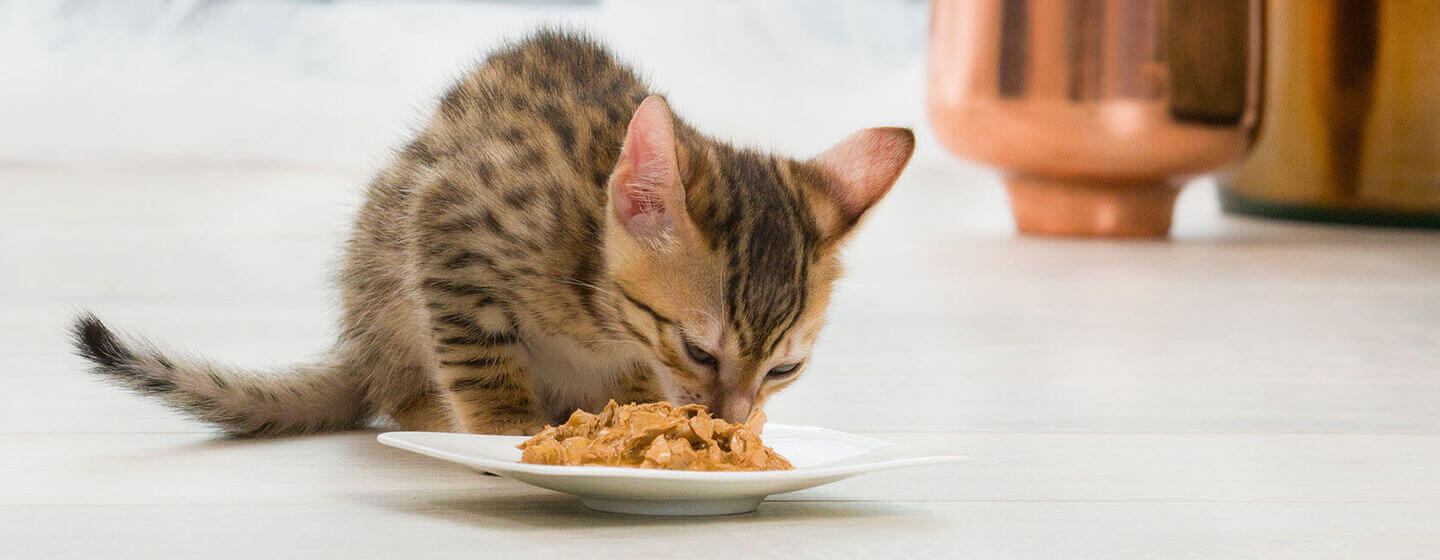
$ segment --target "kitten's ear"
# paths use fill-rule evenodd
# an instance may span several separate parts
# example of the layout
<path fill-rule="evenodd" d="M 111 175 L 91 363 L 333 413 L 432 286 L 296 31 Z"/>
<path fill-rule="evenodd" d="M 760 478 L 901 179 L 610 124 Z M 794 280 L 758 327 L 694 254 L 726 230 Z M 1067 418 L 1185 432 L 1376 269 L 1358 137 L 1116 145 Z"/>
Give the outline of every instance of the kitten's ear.
<path fill-rule="evenodd" d="M 611 208 L 622 226 L 636 237 L 650 239 L 664 235 L 673 230 L 679 217 L 684 215 L 684 188 L 681 182 L 678 165 L 678 145 L 675 135 L 672 115 L 665 100 L 659 96 L 650 96 L 641 103 L 630 121 L 620 159 L 610 179 L 610 195 Z"/>
<path fill-rule="evenodd" d="M 831 180 L 825 187 L 830 198 L 835 204 L 837 213 L 828 225 L 832 235 L 842 234 L 855 224 L 861 216 L 890 190 L 912 156 L 915 144 L 914 133 L 908 128 L 883 127 L 865 129 L 855 133 L 810 161 L 827 172 Z"/>

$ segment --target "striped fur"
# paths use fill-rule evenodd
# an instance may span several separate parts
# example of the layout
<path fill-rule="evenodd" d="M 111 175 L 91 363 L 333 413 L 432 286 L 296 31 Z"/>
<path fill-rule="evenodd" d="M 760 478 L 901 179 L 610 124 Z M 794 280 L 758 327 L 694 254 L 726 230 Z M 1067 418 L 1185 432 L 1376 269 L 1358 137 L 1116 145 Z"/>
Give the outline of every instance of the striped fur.
<path fill-rule="evenodd" d="M 157 397 L 180 411 L 223 427 L 231 434 L 252 437 L 276 436 L 293 433 L 347 429 L 355 426 L 370 415 L 356 382 L 357 378 L 341 364 L 325 362 L 295 366 L 285 371 L 266 374 L 237 370 L 202 362 L 167 356 L 147 345 L 123 341 L 91 314 L 85 313 L 77 318 L 73 330 L 74 341 L 81 355 L 91 361 L 95 373 L 138 393 Z"/>
<path fill-rule="evenodd" d="M 730 419 L 742 419 L 796 375 L 766 375 L 779 365 L 802 363 L 818 334 L 832 283 L 840 273 L 836 249 L 862 215 L 893 184 L 914 146 L 908 129 L 869 129 L 815 159 L 799 161 L 732 146 L 703 136 L 678 118 L 624 65 L 597 44 L 574 34 L 545 31 L 495 53 L 444 95 L 428 124 L 373 181 L 349 242 L 339 284 L 345 308 L 339 340 L 326 362 L 264 375 L 169 358 L 147 346 L 124 341 L 88 314 L 76 321 L 76 345 L 98 373 L 239 435 L 267 436 L 352 427 L 383 414 L 409 429 L 528 434 L 578 408 L 596 409 L 612 397 L 622 402 L 656 400 L 706 403 Z M 661 146 L 674 175 L 638 176 L 629 159 L 649 145 Z M 643 239 L 627 207 L 657 220 L 659 234 Z M 714 355 L 714 364 L 698 361 L 689 347 Z M 655 182 L 655 192 L 632 190 Z"/>

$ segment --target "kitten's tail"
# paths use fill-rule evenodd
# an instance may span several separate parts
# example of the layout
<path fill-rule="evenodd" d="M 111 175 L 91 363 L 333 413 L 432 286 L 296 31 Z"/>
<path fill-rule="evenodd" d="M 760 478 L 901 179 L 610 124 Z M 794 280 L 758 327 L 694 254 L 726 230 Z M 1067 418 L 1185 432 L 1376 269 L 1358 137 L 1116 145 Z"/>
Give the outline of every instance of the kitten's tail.
<path fill-rule="evenodd" d="M 149 345 L 123 340 L 91 313 L 83 313 L 75 319 L 72 332 L 78 354 L 90 361 L 94 372 L 138 393 L 156 397 L 172 407 L 218 426 L 229 434 L 244 437 L 269 437 L 352 428 L 367 421 L 371 415 L 359 383 L 359 376 L 351 374 L 339 362 L 322 362 L 295 366 L 283 371 L 259 373 L 223 367 L 203 362 L 171 359 Z"/>

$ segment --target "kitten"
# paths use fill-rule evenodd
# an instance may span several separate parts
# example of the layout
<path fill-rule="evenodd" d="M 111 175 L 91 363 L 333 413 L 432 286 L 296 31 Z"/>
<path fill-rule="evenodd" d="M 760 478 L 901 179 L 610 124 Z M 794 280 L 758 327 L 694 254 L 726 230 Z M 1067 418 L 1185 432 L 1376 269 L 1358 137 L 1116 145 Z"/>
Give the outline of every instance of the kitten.
<path fill-rule="evenodd" d="M 406 429 L 529 435 L 581 408 L 595 412 L 611 398 L 623 403 L 663 400 L 705 404 L 726 420 L 741 421 L 799 376 L 822 325 L 832 283 L 841 274 L 836 250 L 867 210 L 889 190 L 912 155 L 914 139 L 908 128 L 863 129 L 812 160 L 792 160 L 707 139 L 671 113 L 667 103 L 601 46 L 571 33 L 544 31 L 495 53 L 446 94 L 427 125 L 373 181 L 348 246 L 340 281 L 344 305 L 343 328 L 330 359 L 267 375 L 175 358 L 117 336 L 91 314 L 79 316 L 73 329 L 77 347 L 97 373 L 241 436 L 272 436 L 355 427 L 384 414 Z"/>

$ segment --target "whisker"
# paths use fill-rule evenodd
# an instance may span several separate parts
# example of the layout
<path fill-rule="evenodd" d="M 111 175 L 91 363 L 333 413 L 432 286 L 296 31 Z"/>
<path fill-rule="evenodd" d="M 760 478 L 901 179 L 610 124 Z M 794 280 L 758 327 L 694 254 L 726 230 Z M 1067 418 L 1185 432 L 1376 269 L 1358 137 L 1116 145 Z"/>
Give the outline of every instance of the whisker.
<path fill-rule="evenodd" d="M 585 287 L 617 298 L 622 297 L 616 291 L 609 290 L 595 284 L 581 281 L 574 278 L 560 280 L 563 283 Z"/>
<path fill-rule="evenodd" d="M 629 340 L 607 339 L 585 341 L 584 346 L 592 348 L 596 348 L 613 345 L 621 345 L 630 344 L 641 345 L 638 341 Z"/>
<path fill-rule="evenodd" d="M 685 312 L 693 312 L 702 315 L 711 321 L 718 323 L 721 322 L 713 314 L 703 309 L 694 307 L 684 309 Z"/>

